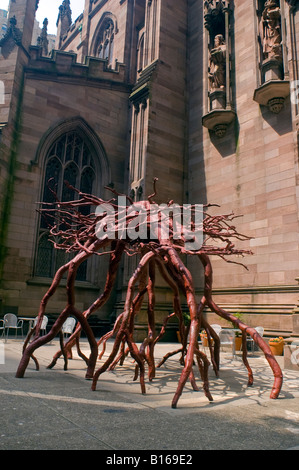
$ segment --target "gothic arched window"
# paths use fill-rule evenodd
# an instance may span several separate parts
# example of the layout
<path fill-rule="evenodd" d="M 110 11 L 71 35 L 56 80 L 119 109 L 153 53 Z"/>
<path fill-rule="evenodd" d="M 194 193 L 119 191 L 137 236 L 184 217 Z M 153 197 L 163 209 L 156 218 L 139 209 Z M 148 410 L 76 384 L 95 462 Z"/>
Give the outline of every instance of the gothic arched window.
<path fill-rule="evenodd" d="M 98 37 L 97 46 L 97 50 L 96 55 L 100 58 L 107 60 L 109 65 L 112 65 L 113 58 L 114 42 L 114 34 L 115 34 L 113 21 L 109 18 L 106 18 L 103 23 L 100 29 Z"/>
<path fill-rule="evenodd" d="M 56 138 L 55 142 L 50 146 L 46 156 L 43 187 L 42 192 L 42 202 L 47 203 L 54 203 L 56 197 L 62 201 L 66 201 L 76 199 L 77 193 L 69 186 L 65 184 L 66 181 L 72 186 L 86 193 L 91 193 L 95 190 L 97 173 L 94 153 L 88 141 L 78 131 L 72 130 Z M 49 239 L 48 221 L 41 216 L 38 231 L 38 242 L 35 266 L 35 275 L 41 277 L 47 277 L 52 278 L 58 268 L 63 264 L 69 260 L 68 255 L 64 251 L 54 249 L 53 243 Z M 77 276 L 77 280 L 87 280 L 87 261 L 80 266 Z M 81 210 L 86 212 L 86 207 Z"/>

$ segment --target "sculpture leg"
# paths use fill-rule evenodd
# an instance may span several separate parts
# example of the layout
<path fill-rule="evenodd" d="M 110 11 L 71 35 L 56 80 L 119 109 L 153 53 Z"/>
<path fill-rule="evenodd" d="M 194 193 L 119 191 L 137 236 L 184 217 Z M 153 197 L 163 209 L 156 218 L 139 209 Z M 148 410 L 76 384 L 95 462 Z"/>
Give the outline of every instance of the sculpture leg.
<path fill-rule="evenodd" d="M 118 269 L 122 255 L 124 251 L 125 244 L 121 241 L 117 241 L 116 244 L 111 244 L 113 249 L 115 246 L 114 252 L 110 255 L 110 259 L 106 282 L 105 285 L 104 290 L 100 297 L 84 312 L 84 317 L 89 318 L 91 314 L 98 310 L 106 303 L 109 298 L 117 276 Z M 81 326 L 82 325 L 78 324 L 74 332 L 70 337 L 65 345 L 66 350 L 69 351 L 76 344 L 77 340 L 80 336 L 81 332 Z M 60 349 L 53 357 L 51 362 L 47 368 L 53 368 L 59 358 L 63 354 Z M 80 357 L 88 364 L 88 359 L 81 352 Z M 102 242 L 97 249 L 99 249 L 107 245 L 109 242 Z"/>
<path fill-rule="evenodd" d="M 197 342 L 200 326 L 200 317 L 198 312 L 194 289 L 191 274 L 182 262 L 174 249 L 168 247 L 167 252 L 169 261 L 176 271 L 176 272 L 181 278 L 185 288 L 187 302 L 189 309 L 191 322 L 190 325 L 190 340 L 185 360 L 185 365 L 180 377 L 177 389 L 172 402 L 172 407 L 176 408 L 178 400 L 189 377 L 192 376 L 192 370 L 195 352 L 196 352 Z"/>
<path fill-rule="evenodd" d="M 169 357 L 180 352 L 182 353 L 180 361 L 182 365 L 184 362 L 184 357 L 186 353 L 187 345 L 187 340 L 189 332 L 189 327 L 185 327 L 182 312 L 178 286 L 172 277 L 168 274 L 164 265 L 159 258 L 156 260 L 160 273 L 164 279 L 171 288 L 173 292 L 173 303 L 174 313 L 177 317 L 179 321 L 179 329 L 182 346 L 180 349 L 166 355 L 158 365 L 159 368 Z M 166 318 L 164 328 L 165 329 L 167 322 L 171 318 L 172 314 Z"/>
<path fill-rule="evenodd" d="M 25 339 L 23 346 L 22 353 L 25 351 L 29 343 L 30 339 L 35 332 L 36 330 L 36 326 L 34 326 L 28 333 L 26 338 Z M 35 357 L 32 353 L 31 358 L 35 363 L 37 372 L 39 369 L 39 363 L 36 357 Z"/>
<path fill-rule="evenodd" d="M 148 372 L 149 380 L 152 381 L 155 376 L 154 346 L 155 344 L 156 331 L 155 326 L 155 296 L 154 292 L 155 280 L 155 262 L 152 260 L 149 264 L 149 278 L 147 287 L 148 297 L 148 333 L 147 337 L 143 342 L 141 346 L 139 351 L 142 357 L 147 361 L 148 365 Z"/>
<path fill-rule="evenodd" d="M 274 378 L 274 383 L 269 397 L 273 399 L 278 398 L 282 385 L 283 377 L 281 369 L 276 360 L 272 354 L 270 349 L 266 342 L 262 338 L 255 329 L 250 327 L 243 323 L 238 319 L 221 308 L 212 300 L 212 267 L 208 256 L 204 255 L 198 255 L 204 267 L 205 271 L 206 284 L 205 287 L 205 296 L 207 300 L 207 303 L 210 309 L 221 317 L 231 322 L 239 328 L 243 332 L 250 335 L 263 352 L 273 372 Z M 252 372 L 250 368 L 248 369 L 249 377 L 248 382 L 252 384 Z"/>
<path fill-rule="evenodd" d="M 209 362 L 207 358 L 199 349 L 195 349 L 196 354 L 203 385 L 204 392 L 209 401 L 213 401 L 213 398 L 209 390 L 208 371 L 210 363 Z M 202 368 L 201 361 L 203 362 L 203 366 Z"/>
<path fill-rule="evenodd" d="M 130 331 L 130 322 L 131 318 L 130 316 L 132 304 L 134 288 L 135 285 L 144 273 L 148 263 L 154 257 L 154 253 L 150 252 L 143 256 L 137 268 L 129 281 L 124 309 L 124 310 L 120 327 L 116 336 L 112 350 L 108 358 L 105 362 L 94 374 L 92 386 L 92 390 L 96 390 L 97 381 L 100 375 L 106 371 L 116 357 L 119 347 L 124 336 L 129 337 Z M 134 354 L 138 355 L 134 349 Z"/>
<path fill-rule="evenodd" d="M 24 352 L 16 373 L 16 378 L 22 378 L 24 375 L 30 359 L 35 350 L 53 340 L 56 335 L 61 331 L 62 326 L 65 321 L 70 315 L 74 315 L 80 323 L 87 336 L 90 345 L 91 351 L 88 368 L 86 374 L 86 378 L 92 378 L 96 363 L 98 350 L 97 343 L 95 339 L 92 331 L 87 321 L 83 315 L 79 312 L 73 308 L 68 306 L 60 315 L 54 324 L 49 333 L 36 339 L 31 343 L 27 347 Z"/>
<path fill-rule="evenodd" d="M 23 355 L 19 364 L 16 374 L 16 378 L 22 378 L 28 365 L 31 356 L 34 352 L 38 348 L 54 339 L 54 338 L 59 332 L 64 322 L 69 315 L 67 307 L 60 315 L 52 327 L 50 332 L 43 336 L 35 338 L 33 342 L 29 344 L 27 348 L 23 351 Z"/>

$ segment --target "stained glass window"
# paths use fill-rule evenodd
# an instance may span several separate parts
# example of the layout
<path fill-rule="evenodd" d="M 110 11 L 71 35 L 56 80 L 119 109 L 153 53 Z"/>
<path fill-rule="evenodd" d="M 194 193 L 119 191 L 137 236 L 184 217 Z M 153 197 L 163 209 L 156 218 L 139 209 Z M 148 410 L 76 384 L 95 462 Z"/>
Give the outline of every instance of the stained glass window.
<path fill-rule="evenodd" d="M 56 140 L 50 149 L 46 158 L 42 198 L 42 202 L 53 203 L 56 197 L 62 201 L 75 200 L 79 195 L 68 185 L 64 183 L 67 181 L 72 186 L 86 193 L 92 193 L 95 183 L 96 178 L 94 157 L 88 144 L 81 135 L 75 131 L 64 134 Z M 53 244 L 49 239 L 48 220 L 41 215 L 39 225 L 38 244 L 35 268 L 35 275 L 41 277 L 47 277 L 52 278 L 59 267 L 68 261 L 70 255 L 61 250 L 55 250 Z M 87 261 L 80 266 L 77 276 L 77 280 L 87 280 Z M 88 208 L 84 207 L 82 209 L 86 215 L 88 212 Z"/>

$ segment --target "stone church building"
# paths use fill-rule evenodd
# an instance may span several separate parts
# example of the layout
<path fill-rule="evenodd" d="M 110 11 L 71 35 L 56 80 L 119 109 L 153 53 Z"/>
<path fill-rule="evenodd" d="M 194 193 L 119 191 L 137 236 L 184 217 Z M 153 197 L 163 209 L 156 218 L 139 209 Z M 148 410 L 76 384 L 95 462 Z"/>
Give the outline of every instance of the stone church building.
<path fill-rule="evenodd" d="M 299 190 L 298 148 L 299 116 L 299 6 L 298 0 L 86 0 L 83 13 L 73 23 L 70 0 L 63 0 L 58 12 L 56 47 L 49 55 L 47 48 L 47 21 L 38 46 L 30 46 L 38 0 L 11 0 L 6 32 L 0 40 L 0 277 L 0 313 L 14 312 L 22 316 L 36 316 L 41 299 L 57 268 L 66 258 L 64 253 L 54 249 L 48 238 L 47 226 L 37 210 L 39 201 L 49 202 L 53 196 L 46 182 L 54 180 L 59 198 L 66 200 L 75 196 L 63 183 L 65 179 L 79 189 L 106 198 L 111 197 L 106 185 L 139 201 L 153 192 L 153 178 L 158 177 L 158 202 L 219 204 L 214 213 L 235 213 L 238 230 L 252 238 L 240 247 L 254 252 L 243 260 L 248 270 L 237 264 L 228 264 L 221 259 L 214 258 L 214 300 L 234 313 L 243 313 L 251 326 L 263 325 L 267 334 L 299 335 L 299 222 L 298 218 Z M 77 306 L 83 311 L 96 299 L 104 287 L 106 267 L 105 258 L 89 261 L 80 269 L 76 284 Z M 122 310 L 125 288 L 135 261 L 124 259 L 112 297 L 94 319 L 95 325 L 107 325 Z M 172 308 L 171 291 L 160 281 L 157 291 L 157 313 L 160 324 Z M 65 292 L 62 286 L 49 304 L 47 314 L 53 319 L 65 307 Z M 194 277 L 199 296 L 202 289 L 202 275 L 199 264 L 188 260 L 188 265 Z M 136 322 L 141 329 L 147 318 L 141 313 Z"/>

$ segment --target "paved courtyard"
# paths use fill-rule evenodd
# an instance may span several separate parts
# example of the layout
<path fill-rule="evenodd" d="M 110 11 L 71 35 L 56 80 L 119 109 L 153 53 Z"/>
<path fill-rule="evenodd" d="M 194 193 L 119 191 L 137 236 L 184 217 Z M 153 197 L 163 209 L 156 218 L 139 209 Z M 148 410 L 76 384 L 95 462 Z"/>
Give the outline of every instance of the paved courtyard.
<path fill-rule="evenodd" d="M 101 450 L 105 451 L 138 450 L 176 450 L 184 453 L 188 450 L 299 450 L 299 372 L 284 370 L 284 383 L 279 399 L 273 401 L 269 397 L 273 381 L 272 372 L 263 356 L 256 352 L 248 357 L 254 373 L 254 386 L 247 388 L 247 373 L 239 355 L 233 359 L 230 352 L 222 352 L 220 375 L 218 379 L 210 367 L 210 392 L 215 400 L 210 404 L 202 391 L 195 392 L 188 381 L 176 409 L 171 409 L 171 401 L 176 389 L 181 370 L 178 355 L 171 357 L 157 372 L 156 377 L 151 383 L 146 381 L 146 395 L 141 394 L 139 382 L 133 382 L 134 366 L 131 358 L 127 358 L 123 366 L 100 376 L 96 392 L 91 391 L 91 382 L 85 380 L 85 363 L 74 353 L 73 359 L 69 361 L 69 371 L 63 371 L 63 359 L 59 360 L 55 368 L 51 370 L 45 369 L 53 355 L 60 348 L 57 339 L 36 351 L 41 370 L 36 372 L 34 362 L 30 362 L 23 380 L 14 377 L 21 356 L 22 340 L 9 339 L 6 343 L 0 343 L 4 354 L 0 366 L 0 397 L 1 403 L 0 450 L 22 449 L 43 450 Z M 177 348 L 177 343 L 160 343 L 156 349 L 157 362 L 164 354 Z M 88 344 L 82 339 L 82 350 L 88 354 Z M 110 341 L 107 348 L 107 355 L 112 345 Z M 198 386 L 201 382 L 196 371 Z M 279 361 L 283 368 L 283 357 Z"/>

